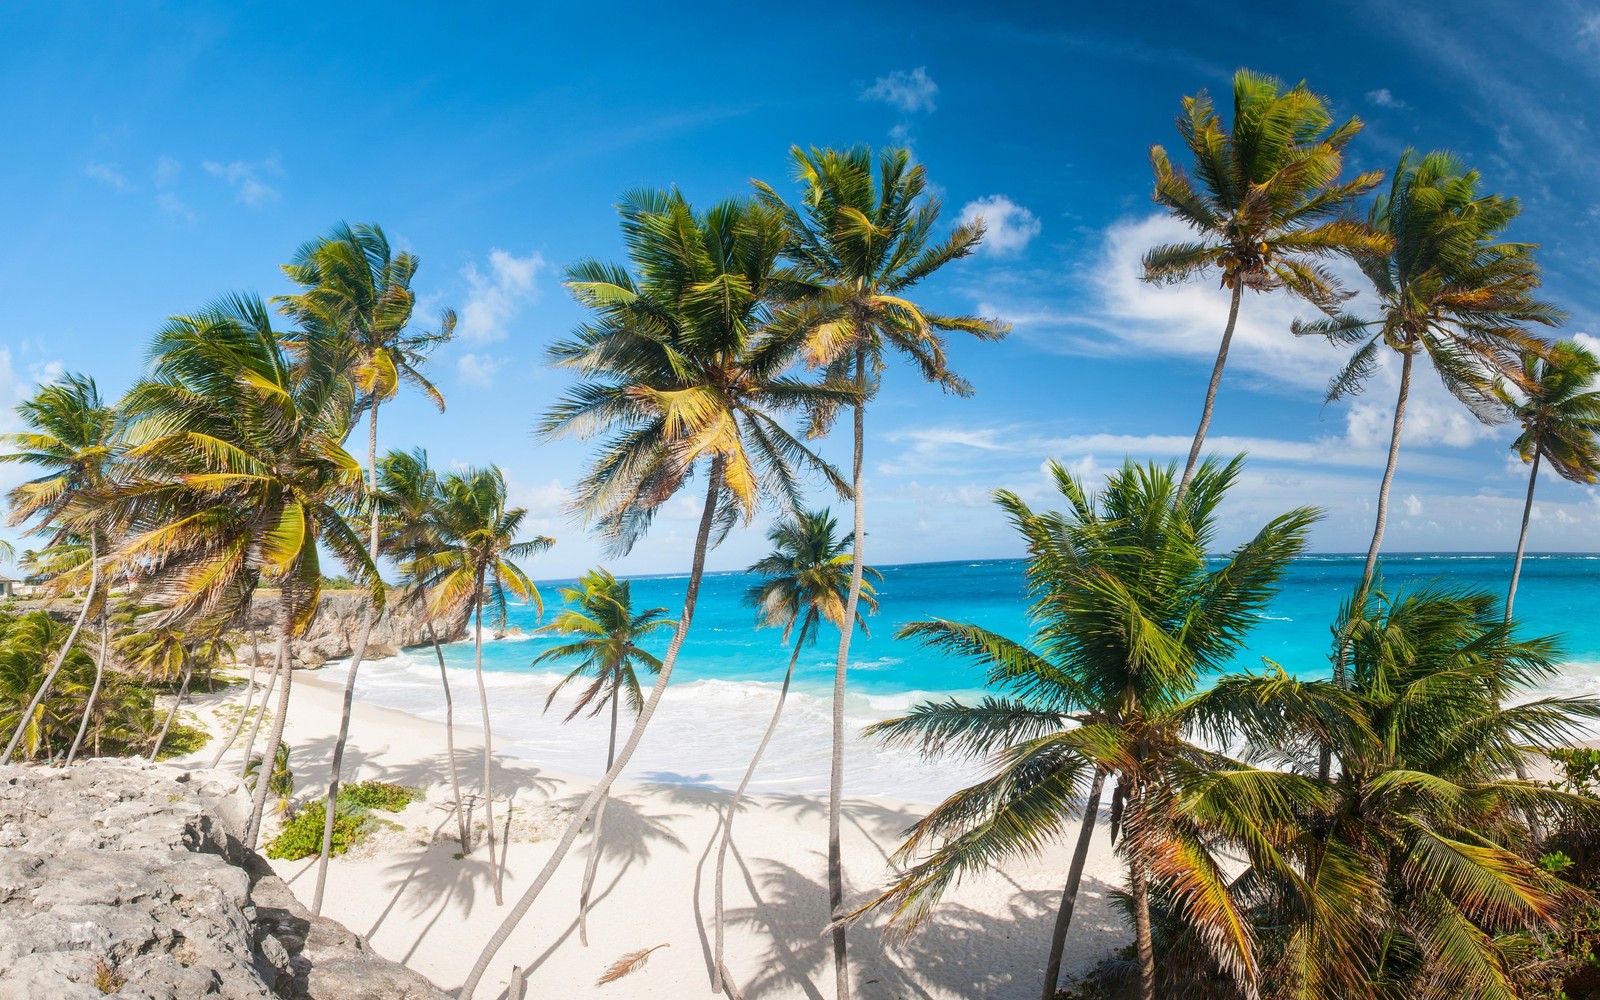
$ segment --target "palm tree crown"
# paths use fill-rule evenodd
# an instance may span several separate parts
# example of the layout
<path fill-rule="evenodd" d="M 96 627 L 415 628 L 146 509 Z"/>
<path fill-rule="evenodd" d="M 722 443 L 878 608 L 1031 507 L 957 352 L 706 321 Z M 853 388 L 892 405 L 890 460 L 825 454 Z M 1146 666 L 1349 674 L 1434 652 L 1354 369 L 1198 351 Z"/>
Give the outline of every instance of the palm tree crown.
<path fill-rule="evenodd" d="M 659 658 L 638 644 L 656 633 L 677 628 L 677 622 L 666 617 L 668 609 L 662 606 L 635 613 L 631 600 L 631 583 L 600 567 L 585 573 L 576 586 L 560 590 L 567 604 L 540 633 L 565 636 L 573 640 L 546 650 L 534 659 L 535 664 L 578 658 L 582 661 L 549 692 L 546 710 L 566 684 L 582 676 L 592 677 L 592 683 L 580 693 L 567 717 L 568 721 L 587 710 L 591 716 L 599 713 L 613 697 L 624 701 L 632 712 L 637 713 L 643 701 L 637 673 L 640 666 L 655 674 L 662 667 Z"/>
<path fill-rule="evenodd" d="M 767 533 L 774 550 L 747 569 L 765 580 L 746 589 L 745 602 L 756 608 L 762 624 L 782 628 L 785 643 L 792 639 L 798 647 L 814 640 L 821 620 L 840 628 L 844 625 L 853 558 L 848 536 L 839 537 L 836 517 L 825 511 L 805 511 L 775 524 Z M 869 614 L 877 610 L 876 592 L 870 583 L 863 583 L 860 599 Z M 867 635 L 865 618 L 858 609 L 856 624 Z M 866 573 L 879 581 L 882 574 L 868 566 Z M 796 624 L 800 625 L 799 635 L 793 635 Z"/>

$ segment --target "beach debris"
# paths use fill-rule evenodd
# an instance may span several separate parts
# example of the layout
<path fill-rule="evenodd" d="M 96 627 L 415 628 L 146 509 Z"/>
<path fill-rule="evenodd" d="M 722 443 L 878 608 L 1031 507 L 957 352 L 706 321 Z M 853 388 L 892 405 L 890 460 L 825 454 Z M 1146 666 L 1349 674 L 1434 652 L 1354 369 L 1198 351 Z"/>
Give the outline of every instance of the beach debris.
<path fill-rule="evenodd" d="M 663 943 L 650 948 L 628 953 L 621 957 L 605 970 L 596 983 L 598 987 L 620 979 L 644 967 L 653 952 L 662 948 L 670 947 L 670 943 Z"/>

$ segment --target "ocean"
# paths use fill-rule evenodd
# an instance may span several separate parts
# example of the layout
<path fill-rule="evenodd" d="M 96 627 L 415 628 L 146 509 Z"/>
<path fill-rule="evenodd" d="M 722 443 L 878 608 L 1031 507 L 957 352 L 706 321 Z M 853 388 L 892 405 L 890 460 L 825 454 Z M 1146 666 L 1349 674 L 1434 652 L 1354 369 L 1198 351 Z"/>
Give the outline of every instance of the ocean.
<path fill-rule="evenodd" d="M 695 618 L 667 693 L 623 779 L 734 787 L 773 710 L 790 651 L 777 629 L 759 629 L 743 595 L 757 579 L 741 572 L 706 576 Z M 935 617 L 972 622 L 1017 639 L 1028 636 L 1022 560 L 989 560 L 880 566 L 879 612 L 867 620 L 872 635 L 853 639 L 846 710 L 851 733 L 930 697 L 972 697 L 983 689 L 980 670 L 893 636 L 906 622 Z M 512 607 L 508 625 L 522 633 L 484 642 L 483 661 L 495 734 L 505 753 L 569 773 L 596 777 L 604 771 L 606 718 L 562 720 L 572 704 L 564 695 L 545 713 L 545 700 L 561 673 L 530 661 L 557 640 L 533 634 L 540 622 L 532 607 Z M 1332 625 L 1340 603 L 1360 580 L 1362 556 L 1310 555 L 1297 559 L 1235 666 L 1256 670 L 1267 657 L 1297 676 L 1326 676 Z M 1563 634 L 1563 672 L 1551 687 L 1561 693 L 1600 693 L 1600 556 L 1535 554 L 1525 558 L 1516 609 L 1527 635 Z M 819 641 L 801 653 L 784 718 L 751 788 L 765 794 L 813 794 L 827 790 L 830 696 L 838 633 L 825 628 Z M 943 760 L 933 763 L 853 735 L 847 750 L 846 793 L 933 803 L 984 773 L 981 761 Z M 356 695 L 360 700 L 437 720 L 444 719 L 437 662 L 431 649 L 414 649 L 362 666 Z M 1389 589 L 1435 582 L 1505 594 L 1512 558 L 1504 554 L 1403 554 L 1384 557 L 1381 573 Z M 475 727 L 478 716 L 471 640 L 445 646 L 459 728 Z M 636 608 L 680 609 L 687 576 L 635 577 L 632 591 Z M 572 581 L 546 581 L 538 585 L 549 610 L 560 604 L 559 588 Z"/>

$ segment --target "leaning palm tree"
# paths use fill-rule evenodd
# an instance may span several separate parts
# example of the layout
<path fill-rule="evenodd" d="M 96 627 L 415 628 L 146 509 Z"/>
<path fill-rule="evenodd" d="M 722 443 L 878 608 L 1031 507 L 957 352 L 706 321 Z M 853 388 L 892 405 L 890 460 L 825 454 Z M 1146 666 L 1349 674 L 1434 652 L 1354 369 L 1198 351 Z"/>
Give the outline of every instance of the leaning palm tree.
<path fill-rule="evenodd" d="M 23 565 L 30 578 L 45 581 L 49 593 L 55 596 L 72 593 L 82 594 L 83 605 L 79 613 L 98 618 L 99 646 L 95 661 L 94 679 L 84 699 L 78 730 L 64 762 L 69 765 L 75 761 L 89 730 L 105 680 L 109 638 L 108 616 L 110 604 L 108 587 L 97 585 L 94 551 L 104 552 L 107 547 L 73 531 L 58 532 L 54 543 L 42 550 L 26 552 Z M 96 526 L 88 529 L 88 534 L 104 539 L 111 537 L 107 531 Z M 103 494 L 97 500 L 86 494 L 82 502 L 91 506 L 104 500 Z"/>
<path fill-rule="evenodd" d="M 912 164 L 908 149 L 886 149 L 877 159 L 876 183 L 872 152 L 862 146 L 847 151 L 792 148 L 791 155 L 803 188 L 803 213 L 788 206 L 766 184 L 755 184 L 763 201 L 783 216 L 789 234 L 786 255 L 814 290 L 782 320 L 806 333 L 806 361 L 823 369 L 829 380 L 854 383 L 852 485 L 854 510 L 852 583 L 842 621 L 856 621 L 865 546 L 864 446 L 866 405 L 876 392 L 889 355 L 899 354 L 914 364 L 925 379 L 956 395 L 971 395 L 971 386 L 947 366 L 945 334 L 966 333 L 985 341 L 1001 339 L 1008 329 L 1003 323 L 970 316 L 940 315 L 906 298 L 919 283 L 947 265 L 970 254 L 980 245 L 985 231 L 981 220 L 959 224 L 941 241 L 933 238 L 942 205 L 928 193 L 924 166 Z M 840 846 L 846 676 L 852 627 L 841 631 L 835 669 L 829 820 L 829 908 L 836 919 L 843 904 L 843 873 Z M 836 922 L 832 932 L 837 1000 L 847 1000 L 850 992 L 845 924 Z M 830 424 L 837 408 L 823 408 L 811 431 L 818 434 Z"/>
<path fill-rule="evenodd" d="M 726 857 L 739 804 L 779 723 L 801 650 L 816 642 L 822 620 L 842 629 L 849 598 L 854 560 L 845 540 L 838 537 L 836 520 L 829 511 L 803 511 L 774 525 L 767 534 L 774 550 L 746 571 L 766 579 L 746 590 L 746 602 L 757 608 L 758 624 L 782 628 L 782 640 L 793 647 L 771 720 L 723 814 L 715 875 L 713 989 L 717 993 L 729 978 L 724 961 L 724 878 Z M 863 578 L 858 598 L 870 614 L 877 610 L 875 588 Z M 863 574 L 881 581 L 881 574 L 867 566 Z M 868 635 L 865 619 L 858 611 L 856 623 Z"/>
<path fill-rule="evenodd" d="M 289 668 L 289 642 L 307 629 L 317 611 L 322 579 L 321 548 L 331 551 L 353 575 L 372 584 L 372 600 L 384 598 L 375 567 L 343 514 L 362 497 L 361 467 L 342 447 L 354 414 L 354 390 L 346 377 L 342 344 L 315 329 L 288 336 L 273 330 L 266 305 L 253 296 L 232 296 L 192 315 L 174 317 L 158 334 L 151 351 L 153 373 L 130 390 L 122 405 L 129 419 L 128 479 L 112 491 L 132 535 L 116 557 L 127 564 L 156 566 L 144 598 L 162 608 L 151 624 L 181 622 L 199 634 L 220 630 L 245 612 L 261 580 L 279 587 L 276 659 L 283 678 L 263 757 L 275 760 L 287 714 L 294 672 Z M 260 832 L 267 783 L 257 786 L 245 840 L 253 847 Z"/>
<path fill-rule="evenodd" d="M 549 860 L 485 946 L 460 992 L 470 998 L 492 958 L 553 875 L 608 789 L 631 758 L 665 690 L 693 619 L 708 549 L 769 500 L 792 510 L 799 502 L 798 466 L 811 468 L 842 493 L 849 489 L 836 473 L 784 427 L 777 416 L 819 407 L 847 405 L 856 397 L 850 386 L 814 385 L 782 374 L 799 353 L 798 339 L 771 328 L 774 304 L 795 294 L 794 286 L 777 263 L 784 240 L 782 219 L 772 210 L 738 199 L 699 213 L 677 191 L 630 193 L 619 210 L 634 273 L 620 265 L 585 260 L 568 269 L 569 287 L 597 316 L 550 350 L 553 363 L 577 373 L 582 380 L 552 410 L 541 425 L 544 435 L 608 436 L 590 469 L 577 485 L 574 508 L 595 525 L 611 553 L 624 555 L 647 530 L 657 512 L 697 474 L 705 476 L 705 492 L 681 614 L 656 678 L 615 761 L 577 810 Z"/>
<path fill-rule="evenodd" d="M 610 770 L 615 758 L 619 711 L 623 700 L 635 717 L 644 701 L 637 673 L 640 667 L 657 674 L 662 666 L 658 657 L 639 646 L 640 642 L 663 630 L 676 628 L 677 623 L 667 618 L 668 608 L 658 607 L 635 613 L 632 602 L 630 581 L 618 581 L 610 572 L 600 567 L 585 574 L 575 587 L 561 589 L 567 605 L 540 633 L 565 637 L 572 640 L 546 650 L 534 659 L 534 665 L 580 658 L 579 664 L 551 690 L 545 705 L 546 712 L 564 686 L 578 678 L 590 678 L 563 721 L 570 721 L 587 710 L 590 718 L 609 708 L 610 719 L 606 769 Z M 581 943 L 587 946 L 587 910 L 599 860 L 606 799 L 602 799 L 594 815 L 591 850 L 580 892 L 579 928 Z"/>
<path fill-rule="evenodd" d="M 1495 394 L 1501 404 L 1521 426 L 1522 432 L 1512 445 L 1522 461 L 1530 463 L 1530 475 L 1512 573 L 1505 605 L 1505 619 L 1511 620 L 1526 542 L 1540 460 L 1548 460 L 1559 476 L 1573 482 L 1594 483 L 1600 475 L 1600 392 L 1593 387 L 1600 372 L 1600 359 L 1576 341 L 1563 340 L 1541 352 L 1524 352 L 1517 381 L 1523 392 L 1514 393 L 1503 383 L 1496 385 Z"/>
<path fill-rule="evenodd" d="M 1143 280 L 1171 285 L 1215 272 L 1231 294 L 1229 312 L 1181 482 L 1186 489 L 1195 472 L 1208 430 L 1245 290 L 1286 290 L 1332 315 L 1347 295 L 1326 263 L 1335 258 L 1383 251 L 1386 237 L 1347 217 L 1352 201 L 1381 182 L 1382 171 L 1369 171 L 1342 182 L 1344 149 L 1363 126 L 1357 117 L 1334 128 L 1327 99 L 1310 91 L 1304 81 L 1291 88 L 1276 78 L 1241 69 L 1234 74 L 1232 127 L 1223 122 L 1206 90 L 1185 99 L 1176 126 L 1192 157 L 1195 178 L 1174 167 L 1164 146 L 1151 146 L 1150 156 L 1155 174 L 1154 200 L 1197 234 L 1192 241 L 1153 247 L 1143 257 Z"/>
<path fill-rule="evenodd" d="M 492 805 L 492 733 L 485 682 L 482 671 L 483 609 L 489 604 L 495 625 L 502 630 L 507 622 L 508 596 L 532 605 L 542 615 L 542 599 L 536 587 L 516 562 L 546 551 L 555 541 L 542 535 L 518 542 L 527 511 L 523 508 L 508 508 L 506 480 L 497 466 L 446 475 L 439 482 L 439 532 L 443 545 L 406 563 L 401 570 L 427 588 L 430 613 L 445 618 L 464 608 L 474 621 L 474 662 L 484 729 L 483 782 L 487 836 L 496 905 L 502 904 L 502 873 L 497 860 Z"/>
<path fill-rule="evenodd" d="M 410 287 L 420 261 L 411 252 L 394 253 L 382 229 L 375 225 L 339 223 L 328 235 L 303 245 L 283 271 L 304 290 L 276 300 L 305 327 L 339 338 L 348 351 L 349 372 L 359 392 L 357 406 L 368 416 L 368 557 L 376 564 L 380 551 L 379 510 L 371 500 L 378 488 L 378 415 L 380 406 L 395 397 L 403 381 L 421 390 L 442 412 L 445 406 L 443 394 L 420 372 L 429 352 L 452 337 L 455 313 L 445 310 L 438 331 L 415 331 L 410 326 L 416 295 Z M 335 824 L 340 773 L 349 730 L 356 676 L 362 663 L 378 608 L 368 601 L 346 673 L 339 728 L 333 748 L 325 811 L 325 823 L 311 910 L 320 914 Z"/>
<path fill-rule="evenodd" d="M 41 389 L 16 409 L 29 430 L 5 435 L 2 443 L 16 450 L 0 454 L 0 461 L 38 467 L 42 474 L 12 489 L 7 496 L 11 508 L 8 523 L 14 525 L 32 521 L 31 533 L 50 537 L 51 545 L 59 547 L 72 540 L 86 546 L 87 579 L 78 618 L 35 693 L 32 705 L 23 716 L 25 721 L 47 696 L 92 608 L 98 607 L 105 528 L 104 492 L 119 449 L 116 412 L 103 401 L 92 378 L 72 373 Z M 24 734 L 20 728 L 13 733 L 0 759 L 0 765 L 10 760 Z M 92 700 L 85 707 L 86 714 L 92 712 Z"/>
<path fill-rule="evenodd" d="M 1083 817 L 1056 927 L 1043 995 L 1054 996 L 1061 952 L 1106 777 L 1114 779 L 1111 836 L 1121 835 L 1131 892 L 1142 997 L 1153 1000 L 1157 984 L 1149 899 L 1153 884 L 1172 892 L 1217 959 L 1247 984 L 1254 978 L 1254 942 L 1210 844 L 1224 832 L 1243 851 L 1254 852 L 1265 817 L 1251 802 L 1269 788 L 1278 796 L 1310 795 L 1300 776 L 1261 773 L 1188 741 L 1213 711 L 1201 681 L 1231 662 L 1293 557 L 1302 549 L 1316 512 L 1303 508 L 1274 519 L 1224 561 L 1208 562 L 1206 549 L 1217 527 L 1216 508 L 1242 468 L 1238 459 L 1224 467 L 1203 461 L 1183 498 L 1176 469 L 1126 465 L 1095 495 L 1057 463 L 1050 468 L 1068 511 L 1037 513 L 1015 495 L 1001 490 L 997 499 L 1026 541 L 1032 641 L 1008 638 L 974 625 L 940 620 L 912 623 L 901 631 L 938 652 L 965 656 L 983 668 L 997 693 L 972 706 L 952 700 L 918 705 L 906 716 L 876 724 L 868 732 L 927 753 L 989 757 L 993 775 L 951 796 L 914 827 L 896 858 L 909 866 L 871 906 L 891 907 L 891 923 L 908 932 L 924 921 L 939 898 L 961 875 L 1032 853 L 1065 832 L 1072 817 Z M 1227 806 L 1225 829 L 1205 828 L 1192 817 L 1193 800 Z"/>

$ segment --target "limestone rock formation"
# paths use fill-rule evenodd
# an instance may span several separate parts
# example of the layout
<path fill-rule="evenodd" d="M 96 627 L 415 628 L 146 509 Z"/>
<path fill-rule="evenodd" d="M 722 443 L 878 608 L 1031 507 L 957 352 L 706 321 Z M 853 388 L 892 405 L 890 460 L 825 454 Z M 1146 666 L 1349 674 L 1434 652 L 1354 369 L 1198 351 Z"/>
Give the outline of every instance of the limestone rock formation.
<path fill-rule="evenodd" d="M 293 655 L 297 667 L 317 667 L 329 660 L 350 656 L 358 636 L 365 608 L 364 594 L 352 591 L 333 591 L 322 594 L 318 612 L 306 635 L 293 643 Z M 427 619 L 403 608 L 391 608 L 374 623 L 367 654 L 368 660 L 393 655 L 401 648 L 428 644 Z M 252 605 L 248 626 L 262 632 L 259 654 L 263 665 L 271 662 L 278 625 L 278 596 L 274 593 L 258 593 Z M 440 642 L 455 642 L 466 635 L 466 617 L 463 612 L 455 621 L 434 623 Z M 238 644 L 236 651 L 241 662 L 248 663 L 250 652 L 248 640 Z"/>
<path fill-rule="evenodd" d="M 186 1000 L 203 997 L 227 1000 L 446 1000 L 447 996 L 424 978 L 375 954 L 363 939 L 334 921 L 310 915 L 264 861 L 240 842 L 250 803 L 236 778 L 218 771 L 186 771 L 138 762 L 95 760 L 70 768 L 0 767 L 0 1000 L 99 1000 L 104 997 Z"/>

